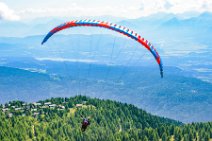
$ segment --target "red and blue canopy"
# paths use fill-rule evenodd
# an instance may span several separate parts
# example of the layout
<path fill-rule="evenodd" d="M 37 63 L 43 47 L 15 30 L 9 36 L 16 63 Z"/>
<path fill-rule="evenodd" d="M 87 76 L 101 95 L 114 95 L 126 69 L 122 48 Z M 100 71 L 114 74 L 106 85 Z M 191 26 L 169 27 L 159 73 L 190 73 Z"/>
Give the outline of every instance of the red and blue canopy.
<path fill-rule="evenodd" d="M 102 28 L 110 29 L 117 32 L 122 33 L 122 34 L 131 38 L 137 41 L 138 42 L 148 50 L 150 51 L 156 60 L 159 66 L 160 70 L 161 77 L 163 77 L 163 67 L 162 63 L 161 58 L 156 50 L 152 44 L 148 41 L 143 38 L 137 33 L 132 30 L 129 29 L 123 26 L 107 22 L 103 21 L 95 20 L 75 20 L 73 21 L 67 22 L 63 24 L 56 27 L 49 32 L 43 40 L 42 43 L 43 44 L 54 34 L 62 30 L 73 27 L 82 26 L 103 27 Z"/>

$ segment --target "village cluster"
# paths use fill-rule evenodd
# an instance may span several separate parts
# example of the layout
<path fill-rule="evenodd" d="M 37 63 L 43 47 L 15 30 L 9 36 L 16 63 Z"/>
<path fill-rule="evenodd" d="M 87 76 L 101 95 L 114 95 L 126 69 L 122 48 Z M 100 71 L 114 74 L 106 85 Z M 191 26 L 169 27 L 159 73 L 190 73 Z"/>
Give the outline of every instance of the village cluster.
<path fill-rule="evenodd" d="M 20 102 L 22 103 L 18 102 L 18 103 L 13 102 L 13 103 L 12 103 L 7 104 L 3 105 L 2 104 L 0 108 L 3 113 L 5 113 L 8 117 L 12 117 L 15 113 L 15 115 L 19 115 L 26 116 L 27 112 L 28 113 L 31 115 L 36 116 L 40 114 L 39 110 L 40 111 L 45 109 L 52 109 L 61 110 L 65 110 L 65 106 L 61 105 L 61 104 L 59 105 L 49 102 L 42 103 L 38 102 L 28 103 Z"/>

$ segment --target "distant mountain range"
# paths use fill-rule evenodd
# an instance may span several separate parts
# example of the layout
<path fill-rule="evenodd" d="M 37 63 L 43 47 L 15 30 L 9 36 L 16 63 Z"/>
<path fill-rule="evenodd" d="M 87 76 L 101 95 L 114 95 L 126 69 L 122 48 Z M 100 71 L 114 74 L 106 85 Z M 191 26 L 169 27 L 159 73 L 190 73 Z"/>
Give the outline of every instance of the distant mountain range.
<path fill-rule="evenodd" d="M 1 48 L 0 57 L 0 64 L 4 65 L 5 61 L 11 58 L 26 58 L 51 59 L 56 60 L 60 59 L 73 60 L 88 60 L 93 61 L 97 63 L 103 64 L 142 65 L 151 65 L 155 63 L 150 53 L 139 44 L 132 40 L 124 37 L 117 34 L 113 35 L 105 34 L 93 34 L 89 35 L 77 34 L 71 35 L 57 35 L 51 38 L 49 42 L 43 46 L 40 44 L 44 36 L 31 36 L 23 38 L 9 37 L 0 37 L 0 50 Z M 179 37 L 173 34 L 173 37 L 162 35 L 165 33 L 161 31 L 161 37 L 157 38 L 150 40 L 155 46 L 161 56 L 165 66 L 172 66 L 177 67 L 189 72 L 195 77 L 208 82 L 212 83 L 212 65 L 210 59 L 211 54 L 212 56 L 212 40 L 203 40 L 209 38 L 211 34 L 205 34 L 201 35 L 203 39 L 196 40 L 197 37 L 192 34 L 188 37 Z M 14 66 L 19 68 L 21 66 Z"/>
<path fill-rule="evenodd" d="M 165 33 L 169 31 L 169 33 L 173 31 L 178 33 L 186 31 L 191 32 L 197 32 L 192 30 L 193 28 L 200 29 L 199 32 L 205 32 L 208 30 L 212 30 L 211 24 L 212 14 L 207 12 L 201 14 L 194 17 L 184 18 L 182 18 L 182 16 L 173 15 L 175 14 L 160 13 L 145 17 L 143 17 L 135 19 L 126 19 L 108 16 L 100 17 L 93 17 L 93 19 L 96 19 L 109 21 L 117 23 L 128 27 L 137 31 L 138 33 L 143 34 L 147 37 L 154 37 L 153 35 L 159 36 L 157 35 L 163 34 L 164 29 L 168 29 Z M 15 21 L 0 21 L 0 37 L 4 36 L 11 37 L 19 37 L 37 35 L 41 35 L 45 34 L 52 28 L 62 23 L 72 20 L 76 19 L 80 19 L 79 17 L 75 18 L 74 17 L 70 19 L 60 18 L 54 18 L 48 17 L 50 18 L 40 18 L 27 21 L 22 20 L 14 22 Z M 71 32 L 67 32 L 70 34 L 80 33 L 84 33 L 89 30 L 82 29 L 84 30 L 79 29 L 75 29 Z M 93 33 L 100 33 L 98 32 L 99 31 L 94 29 Z M 169 27 L 173 28 L 170 32 Z M 87 17 L 82 18 L 86 20 Z M 178 29 L 184 29 L 182 30 L 176 30 Z"/>

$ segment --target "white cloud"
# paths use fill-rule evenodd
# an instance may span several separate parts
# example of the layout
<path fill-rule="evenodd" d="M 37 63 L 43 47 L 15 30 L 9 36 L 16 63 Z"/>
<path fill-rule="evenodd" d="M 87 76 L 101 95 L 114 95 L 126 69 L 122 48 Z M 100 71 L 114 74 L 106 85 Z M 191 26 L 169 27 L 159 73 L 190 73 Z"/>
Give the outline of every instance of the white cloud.
<path fill-rule="evenodd" d="M 115 5 L 93 6 L 88 7 L 85 5 L 80 5 L 76 3 L 72 3 L 72 5 L 70 5 L 67 7 L 57 7 L 39 8 L 27 8 L 19 11 L 19 14 L 23 16 L 24 17 L 29 17 L 29 16 L 34 14 L 35 15 L 38 17 L 54 16 L 65 17 L 72 17 L 91 16 L 98 16 L 109 15 L 119 17 L 132 17 L 134 18 L 138 16 L 136 13 L 139 9 L 139 5 L 137 6 L 127 6 L 127 7 L 124 5 Z"/>
<path fill-rule="evenodd" d="M 144 16 L 147 16 L 156 13 L 161 12 L 177 14 L 180 14 L 188 12 L 196 12 L 200 13 L 205 12 L 212 12 L 212 1 L 210 0 L 174 0 L 150 0 L 147 2 L 144 0 L 142 1 L 141 10 L 141 14 L 142 12 Z"/>
<path fill-rule="evenodd" d="M 14 11 L 8 7 L 5 3 L 0 2 L 0 19 L 7 20 L 19 20 L 20 19 L 18 15 L 16 15 Z"/>
<path fill-rule="evenodd" d="M 160 12 L 170 13 L 177 14 L 181 14 L 187 12 L 196 12 L 200 13 L 208 11 L 208 12 L 212 12 L 212 0 L 147 0 L 149 1 L 143 0 L 106 0 L 108 1 L 102 0 L 63 0 L 62 4 L 59 0 L 45 0 L 44 4 L 42 0 L 36 0 L 35 2 L 27 0 L 21 0 L 21 2 L 10 3 L 10 7 L 11 6 L 16 9 L 17 13 L 22 18 L 28 18 L 45 17 L 49 16 L 56 17 L 78 17 L 85 16 L 83 17 L 98 16 L 109 15 L 117 17 L 136 18 L 144 16 L 148 16 Z M 9 15 L 14 15 L 13 11 L 9 13 L 13 13 Z"/>

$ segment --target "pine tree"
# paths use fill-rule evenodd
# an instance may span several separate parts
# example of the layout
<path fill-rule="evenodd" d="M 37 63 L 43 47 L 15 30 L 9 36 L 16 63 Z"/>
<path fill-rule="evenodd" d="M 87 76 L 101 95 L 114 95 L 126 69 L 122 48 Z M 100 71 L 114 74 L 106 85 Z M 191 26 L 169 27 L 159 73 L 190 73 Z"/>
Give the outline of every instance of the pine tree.
<path fill-rule="evenodd" d="M 168 141 L 168 137 L 165 131 L 162 135 L 162 141 Z"/>
<path fill-rule="evenodd" d="M 143 141 L 149 141 L 147 137 L 148 136 L 144 136 L 144 137 Z"/>

